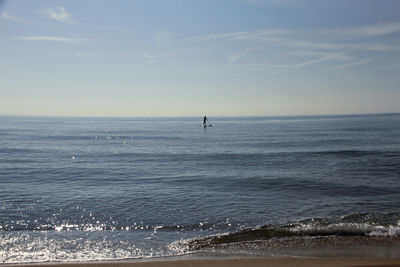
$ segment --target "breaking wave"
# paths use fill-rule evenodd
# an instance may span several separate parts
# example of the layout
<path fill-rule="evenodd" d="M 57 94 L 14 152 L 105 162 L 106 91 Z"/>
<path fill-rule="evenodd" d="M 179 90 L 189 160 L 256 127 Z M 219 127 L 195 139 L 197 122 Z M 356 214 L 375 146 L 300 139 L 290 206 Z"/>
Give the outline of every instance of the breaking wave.
<path fill-rule="evenodd" d="M 383 223 L 378 223 L 374 221 L 367 222 L 362 220 L 366 215 L 359 215 L 358 221 L 349 222 L 355 215 L 343 216 L 339 221 L 333 222 L 326 219 L 311 219 L 289 224 L 279 225 L 266 225 L 254 228 L 248 228 L 232 233 L 228 233 L 215 235 L 187 240 L 180 241 L 173 245 L 179 245 L 191 250 L 198 250 L 206 248 L 212 248 L 235 244 L 242 244 L 254 242 L 277 240 L 284 240 L 296 238 L 334 237 L 347 237 L 351 238 L 362 237 L 385 237 L 400 240 L 400 218 L 393 224 Z"/>

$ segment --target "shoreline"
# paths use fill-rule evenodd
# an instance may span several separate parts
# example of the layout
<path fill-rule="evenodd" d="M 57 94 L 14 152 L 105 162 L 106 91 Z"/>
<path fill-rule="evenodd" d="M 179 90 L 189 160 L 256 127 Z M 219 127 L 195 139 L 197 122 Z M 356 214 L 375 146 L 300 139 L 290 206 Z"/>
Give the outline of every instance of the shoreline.
<path fill-rule="evenodd" d="M 25 267 L 31 266 L 38 267 L 173 267 L 171 266 L 180 267 L 188 266 L 197 267 L 212 267 L 249 266 L 294 267 L 317 267 L 321 266 L 328 267 L 346 266 L 351 267 L 378 266 L 382 267 L 395 266 L 400 266 L 400 258 L 392 259 L 387 258 L 383 259 L 374 258 L 370 259 L 366 258 L 301 258 L 283 257 L 281 258 L 217 258 L 179 259 L 175 258 L 167 259 L 153 259 L 148 260 L 142 259 L 129 261 L 95 262 L 57 263 L 53 262 L 43 263 L 31 263 L 21 264 L 17 263 L 13 264 L 0 264 L 2 266 Z"/>

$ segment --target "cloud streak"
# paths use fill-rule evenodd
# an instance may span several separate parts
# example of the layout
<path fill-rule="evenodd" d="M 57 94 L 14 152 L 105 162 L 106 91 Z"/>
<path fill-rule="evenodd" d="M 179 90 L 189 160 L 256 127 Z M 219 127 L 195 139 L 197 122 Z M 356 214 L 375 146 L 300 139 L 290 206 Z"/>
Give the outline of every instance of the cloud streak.
<path fill-rule="evenodd" d="M 338 51 L 343 50 L 352 50 L 375 51 L 387 52 L 391 51 L 400 51 L 400 46 L 381 43 L 376 42 L 364 43 L 354 42 L 356 43 L 332 42 L 306 41 L 293 39 L 282 39 L 278 41 L 283 45 L 291 46 L 301 48 L 309 49 Z"/>
<path fill-rule="evenodd" d="M 86 25 L 89 27 L 93 29 L 101 30 L 114 31 L 127 33 L 131 33 L 132 31 L 128 29 L 120 27 L 112 26 L 102 26 Z"/>
<path fill-rule="evenodd" d="M 389 34 L 400 33 L 400 22 L 394 22 L 390 23 L 381 23 L 373 25 L 354 27 L 330 29 L 314 30 L 301 30 L 279 29 L 267 29 L 248 31 L 225 33 L 189 37 L 183 40 L 185 42 L 203 42 L 220 39 L 245 40 L 266 41 L 271 40 L 271 37 L 284 36 L 292 36 L 296 35 L 299 36 L 303 35 L 310 36 L 318 36 L 321 38 L 331 37 L 340 38 L 338 37 L 346 38 L 353 37 L 351 38 L 374 37 Z"/>
<path fill-rule="evenodd" d="M 328 69 L 333 70 L 337 70 L 346 69 L 352 67 L 361 65 L 366 64 L 372 61 L 372 59 L 370 58 L 366 58 L 364 59 L 356 60 L 356 61 L 341 65 L 335 66 Z"/>
<path fill-rule="evenodd" d="M 65 8 L 66 7 L 61 6 L 60 7 L 52 8 L 46 8 L 46 9 L 42 11 L 42 13 L 51 18 L 60 22 L 72 24 L 78 24 L 89 27 L 93 29 L 105 30 L 110 31 L 115 31 L 120 32 L 131 33 L 131 30 L 129 30 L 125 28 L 113 26 L 100 26 L 80 23 L 73 19 L 72 14 L 67 12 Z"/>
<path fill-rule="evenodd" d="M 13 39 L 23 41 L 44 41 L 59 42 L 68 43 L 79 44 L 84 42 L 88 40 L 85 39 L 82 39 L 65 37 L 45 36 L 18 36 L 13 38 Z"/>
<path fill-rule="evenodd" d="M 376 55 L 386 53 L 398 53 L 400 50 L 400 43 L 393 40 L 393 38 L 380 38 L 383 36 L 400 33 L 400 22 L 393 22 L 391 23 L 381 23 L 365 26 L 329 29 L 316 29 L 302 30 L 280 29 L 266 29 L 247 31 L 224 33 L 190 37 L 182 40 L 187 44 L 192 44 L 212 42 L 220 42 L 225 45 L 228 42 L 234 42 L 236 47 L 240 47 L 243 52 L 232 53 L 228 56 L 228 63 L 232 65 L 236 65 L 237 69 L 247 70 L 262 71 L 272 73 L 279 70 L 299 69 L 318 64 L 325 63 L 324 70 L 340 70 L 363 65 L 367 65 L 375 60 Z M 264 51 L 261 53 L 251 53 L 251 58 L 258 62 L 255 64 L 239 64 L 242 58 L 249 56 L 249 51 Z M 288 64 L 279 64 L 279 61 L 294 62 L 299 62 L 299 58 L 304 58 L 300 63 Z M 267 61 L 275 60 L 278 64 L 263 64 Z M 247 48 L 243 51 L 243 46 Z"/>
<path fill-rule="evenodd" d="M 390 34 L 399 33 L 400 31 L 400 22 L 393 22 L 391 23 L 379 23 L 379 24 L 357 27 L 340 28 L 332 30 L 325 31 L 326 34 L 329 34 L 337 36 L 349 37 L 353 38 L 366 37 L 373 37 Z"/>
<path fill-rule="evenodd" d="M 252 49 L 247 49 L 237 54 L 229 56 L 228 58 L 228 62 L 231 63 L 235 63 L 241 59 L 239 58 L 241 58 L 247 54 L 251 53 L 254 50 Z"/>
<path fill-rule="evenodd" d="M 55 8 L 48 8 L 43 11 L 44 14 L 53 19 L 61 22 L 73 24 L 73 23 L 77 23 L 72 19 L 72 15 L 66 11 L 66 9 L 62 6 Z"/>
<path fill-rule="evenodd" d="M 386 52 L 391 51 L 400 51 L 400 45 L 394 45 L 385 43 L 380 40 L 370 41 L 366 42 L 365 38 L 376 37 L 388 34 L 400 33 L 400 22 L 394 22 L 392 23 L 380 24 L 358 27 L 340 28 L 329 30 L 295 30 L 273 29 L 268 29 L 240 32 L 225 33 L 191 37 L 184 39 L 183 42 L 206 42 L 214 40 L 249 41 L 272 44 L 280 46 L 287 46 L 305 49 L 324 50 L 353 50 L 376 51 Z M 355 39 L 352 41 L 348 40 Z"/>
<path fill-rule="evenodd" d="M 326 56 L 320 58 L 304 61 L 294 64 L 235 64 L 235 66 L 238 66 L 244 69 L 245 68 L 251 70 L 265 71 L 268 70 L 268 72 L 272 72 L 274 70 L 283 70 L 294 69 L 298 69 L 324 62 L 335 59 L 331 56 Z"/>
<path fill-rule="evenodd" d="M 238 33 L 219 34 L 188 38 L 183 40 L 186 42 L 203 42 L 221 39 L 229 39 L 233 41 L 249 41 L 265 43 L 269 45 L 273 44 L 280 47 L 293 47 L 305 49 L 324 50 L 353 50 L 376 51 L 386 52 L 391 51 L 400 51 L 400 45 L 385 44 L 379 41 L 369 42 L 364 42 L 358 41 L 354 42 L 350 42 L 346 40 L 322 40 L 323 33 L 317 34 L 313 33 L 311 37 L 307 35 L 307 38 L 288 35 L 290 36 L 277 37 L 272 35 L 261 33 L 260 35 L 260 31 L 251 31 L 246 33 L 242 32 Z M 312 41 L 312 39 L 317 40 L 319 41 Z M 279 34 L 283 34 L 282 30 Z"/>
<path fill-rule="evenodd" d="M 9 14 L 5 12 L 3 12 L 2 11 L 1 16 L 3 19 L 15 22 L 19 22 L 23 21 L 21 19 Z"/>
<path fill-rule="evenodd" d="M 132 30 L 126 28 L 114 26 L 97 26 L 88 24 L 84 24 L 80 23 L 73 19 L 72 14 L 68 13 L 64 7 L 62 6 L 55 8 L 46 8 L 39 13 L 46 15 L 45 16 L 60 22 L 71 24 L 77 24 L 88 27 L 94 29 L 106 31 L 110 31 L 128 33 L 132 33 Z M 5 12 L 2 12 L 0 15 L 3 19 L 14 22 L 21 23 L 42 23 L 36 21 L 26 20 L 15 16 Z"/>
<path fill-rule="evenodd" d="M 185 42 L 204 42 L 213 40 L 224 39 L 240 40 L 253 39 L 257 39 L 262 38 L 268 36 L 272 36 L 288 34 L 290 32 L 289 30 L 279 29 L 264 29 L 262 30 L 249 31 L 239 32 L 226 33 L 216 34 L 212 34 L 200 36 L 189 37 L 183 40 Z"/>

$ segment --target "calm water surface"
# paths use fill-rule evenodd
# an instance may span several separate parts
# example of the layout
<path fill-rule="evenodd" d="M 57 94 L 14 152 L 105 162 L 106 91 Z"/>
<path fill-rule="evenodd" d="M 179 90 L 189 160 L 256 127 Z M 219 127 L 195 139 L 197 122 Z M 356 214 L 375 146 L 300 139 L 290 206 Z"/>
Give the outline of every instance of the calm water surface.
<path fill-rule="evenodd" d="M 400 256 L 392 247 L 399 245 L 400 231 L 400 114 L 383 115 L 298 117 L 210 118 L 213 127 L 202 129 L 201 118 L 83 118 L 0 117 L 0 263 L 40 262 L 45 261 L 83 261 L 156 257 L 208 253 L 219 255 L 249 254 L 269 256 L 280 255 L 299 255 L 287 249 L 311 243 L 310 249 L 346 244 L 384 247 L 394 257 Z"/>

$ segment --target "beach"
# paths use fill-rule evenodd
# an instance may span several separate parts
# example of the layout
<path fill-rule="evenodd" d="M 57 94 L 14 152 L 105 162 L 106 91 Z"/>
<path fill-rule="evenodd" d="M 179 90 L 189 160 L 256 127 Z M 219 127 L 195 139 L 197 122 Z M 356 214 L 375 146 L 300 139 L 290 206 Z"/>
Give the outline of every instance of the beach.
<path fill-rule="evenodd" d="M 199 259 L 169 260 L 159 260 L 128 262 L 113 262 L 91 263 L 78 263 L 48 264 L 34 264 L 35 267 L 189 267 L 213 267 L 252 266 L 256 267 L 260 266 L 279 267 L 355 267 L 380 266 L 378 267 L 400 266 L 400 259 L 352 259 L 330 258 L 239 258 L 235 259 Z M 31 265 L 11 265 L 17 267 L 22 266 L 20 267 L 33 266 Z"/>

